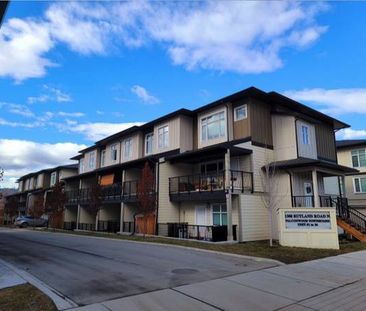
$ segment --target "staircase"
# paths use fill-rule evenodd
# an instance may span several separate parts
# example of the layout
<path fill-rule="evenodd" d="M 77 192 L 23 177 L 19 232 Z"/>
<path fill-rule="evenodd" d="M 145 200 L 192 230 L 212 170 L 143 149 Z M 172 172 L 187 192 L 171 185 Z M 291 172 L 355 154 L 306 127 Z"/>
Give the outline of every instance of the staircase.
<path fill-rule="evenodd" d="M 366 216 L 355 209 L 349 206 L 347 199 L 343 198 L 337 198 L 335 202 L 337 214 L 337 225 L 343 229 L 344 231 L 360 241 L 366 243 Z"/>

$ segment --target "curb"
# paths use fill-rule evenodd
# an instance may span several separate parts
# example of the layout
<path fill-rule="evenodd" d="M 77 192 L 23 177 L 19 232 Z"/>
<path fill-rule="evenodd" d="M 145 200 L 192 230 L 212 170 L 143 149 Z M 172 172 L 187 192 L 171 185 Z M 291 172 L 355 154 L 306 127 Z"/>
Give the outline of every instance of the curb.
<path fill-rule="evenodd" d="M 56 233 L 71 236 L 75 236 L 88 238 L 101 239 L 106 239 L 110 240 L 117 241 L 132 243 L 138 243 L 148 245 L 155 245 L 167 247 L 172 247 L 190 250 L 194 251 L 203 252 L 219 255 L 235 257 L 236 258 L 249 259 L 258 262 L 266 262 L 273 263 L 277 265 L 287 265 L 284 263 L 274 259 L 244 255 L 230 253 L 217 251 L 198 248 L 193 247 L 170 244 L 156 242 L 134 241 L 126 239 L 113 238 L 106 236 L 106 237 L 87 235 L 71 233 L 67 233 L 58 231 L 42 231 L 40 230 L 36 232 L 49 233 Z M 189 241 L 188 239 L 183 241 Z M 87 232 L 86 230 L 82 232 Z"/>
<path fill-rule="evenodd" d="M 23 270 L 18 268 L 0 258 L 0 264 L 2 264 L 11 270 L 23 279 L 41 291 L 46 295 L 53 301 L 56 306 L 58 310 L 64 310 L 78 307 L 78 305 L 70 299 L 66 297 L 62 294 L 56 290 L 46 284 L 29 273 Z"/>

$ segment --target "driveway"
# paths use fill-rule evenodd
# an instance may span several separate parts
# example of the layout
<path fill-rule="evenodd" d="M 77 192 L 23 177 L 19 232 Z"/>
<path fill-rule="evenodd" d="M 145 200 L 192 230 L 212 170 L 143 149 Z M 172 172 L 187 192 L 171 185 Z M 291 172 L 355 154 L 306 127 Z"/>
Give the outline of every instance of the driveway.
<path fill-rule="evenodd" d="M 193 250 L 159 245 L 138 243 L 125 241 L 54 233 L 49 233 L 18 229 L 0 229 L 0 258 L 28 272 L 81 306 L 113 299 L 169 288 L 236 275 L 240 273 L 258 270 L 274 266 L 272 262 L 260 261 Z"/>

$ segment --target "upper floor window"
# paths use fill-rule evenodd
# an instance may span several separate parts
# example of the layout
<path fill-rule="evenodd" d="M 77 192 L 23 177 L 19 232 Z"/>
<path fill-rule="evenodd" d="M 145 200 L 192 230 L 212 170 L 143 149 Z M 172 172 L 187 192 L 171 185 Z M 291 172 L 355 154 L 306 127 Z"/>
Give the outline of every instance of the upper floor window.
<path fill-rule="evenodd" d="M 301 128 L 302 137 L 302 141 L 304 145 L 309 145 L 310 143 L 309 131 L 309 127 L 305 125 L 302 125 Z"/>
<path fill-rule="evenodd" d="M 353 167 L 365 167 L 366 165 L 366 150 L 364 149 L 360 149 L 358 150 L 354 150 L 351 152 L 352 158 L 352 163 Z"/>
<path fill-rule="evenodd" d="M 117 161 L 117 144 L 115 144 L 111 146 L 111 160 L 113 161 Z"/>
<path fill-rule="evenodd" d="M 94 151 L 90 153 L 89 156 L 89 169 L 95 169 L 96 161 L 96 152 Z"/>
<path fill-rule="evenodd" d="M 169 128 L 167 124 L 166 126 L 160 127 L 158 130 L 158 145 L 159 149 L 163 149 L 168 147 L 169 145 Z"/>
<path fill-rule="evenodd" d="M 52 172 L 51 175 L 50 182 L 50 186 L 52 187 L 56 184 L 57 172 Z"/>
<path fill-rule="evenodd" d="M 132 157 L 132 138 L 129 138 L 124 141 L 124 158 L 126 158 L 127 159 Z"/>
<path fill-rule="evenodd" d="M 201 120 L 201 137 L 202 141 L 205 141 L 218 138 L 224 137 L 226 134 L 226 128 L 225 115 L 224 111 L 222 111 L 203 118 Z"/>
<path fill-rule="evenodd" d="M 145 140 L 145 154 L 147 155 L 152 154 L 153 150 L 153 133 L 148 133 L 147 135 L 146 133 Z"/>
<path fill-rule="evenodd" d="M 81 158 L 79 162 L 79 173 L 83 173 L 84 171 L 84 158 Z"/>
<path fill-rule="evenodd" d="M 234 121 L 237 121 L 242 120 L 247 118 L 247 106 L 246 104 L 234 108 Z"/>
<path fill-rule="evenodd" d="M 358 178 L 354 178 L 354 192 L 357 193 L 366 193 L 366 178 L 360 178 L 356 177 Z"/>
<path fill-rule="evenodd" d="M 101 159 L 100 164 L 101 162 L 101 166 L 102 168 L 105 164 L 105 160 L 106 150 L 105 149 L 101 151 Z"/>

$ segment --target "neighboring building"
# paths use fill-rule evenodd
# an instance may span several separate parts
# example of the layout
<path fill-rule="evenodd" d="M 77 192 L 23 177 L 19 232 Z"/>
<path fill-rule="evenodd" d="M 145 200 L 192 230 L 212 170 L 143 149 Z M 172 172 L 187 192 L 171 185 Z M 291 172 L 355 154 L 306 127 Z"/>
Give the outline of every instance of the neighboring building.
<path fill-rule="evenodd" d="M 345 140 L 341 141 L 337 141 L 337 150 L 338 160 L 340 164 L 347 166 L 352 167 L 358 170 L 360 172 L 349 174 L 345 177 L 344 188 L 345 195 L 347 196 L 349 205 L 366 214 L 366 140 Z"/>
<path fill-rule="evenodd" d="M 30 213 L 34 207 L 34 205 L 45 201 L 47 194 L 56 183 L 62 181 L 63 179 L 77 174 L 78 164 L 70 164 L 42 170 L 25 175 L 18 179 L 18 188 L 16 192 L 6 196 L 7 204 L 17 204 L 17 215 L 25 215 Z"/>
<path fill-rule="evenodd" d="M 16 190 L 15 189 L 5 188 L 1 188 L 0 191 L 0 224 L 4 224 L 5 222 L 5 210 L 6 196 L 13 194 Z"/>
<path fill-rule="evenodd" d="M 269 238 L 268 211 L 263 202 L 263 167 L 269 163 L 277 171 L 278 189 L 278 208 L 332 206 L 333 195 L 325 191 L 324 178 L 335 176 L 343 178 L 344 174 L 357 171 L 338 164 L 335 143 L 335 131 L 348 127 L 348 125 L 281 95 L 275 92 L 268 93 L 252 87 L 193 110 L 181 109 L 140 126 L 135 126 L 101 140 L 83 150 L 72 159 L 79 161 L 79 174 L 65 179 L 68 198 L 64 216 L 65 228 L 72 228 L 124 232 L 139 231 L 139 218 L 137 212 L 137 187 L 143 165 L 148 162 L 155 173 L 157 206 L 156 212 L 149 218 L 149 232 L 165 236 L 214 240 L 236 239 L 240 241 L 262 240 Z M 102 187 L 103 206 L 96 217 L 90 214 L 87 207 L 91 200 L 91 188 L 97 181 Z M 278 230 L 275 224 L 274 235 L 278 238 Z M 274 217 L 276 223 L 277 212 Z"/>

